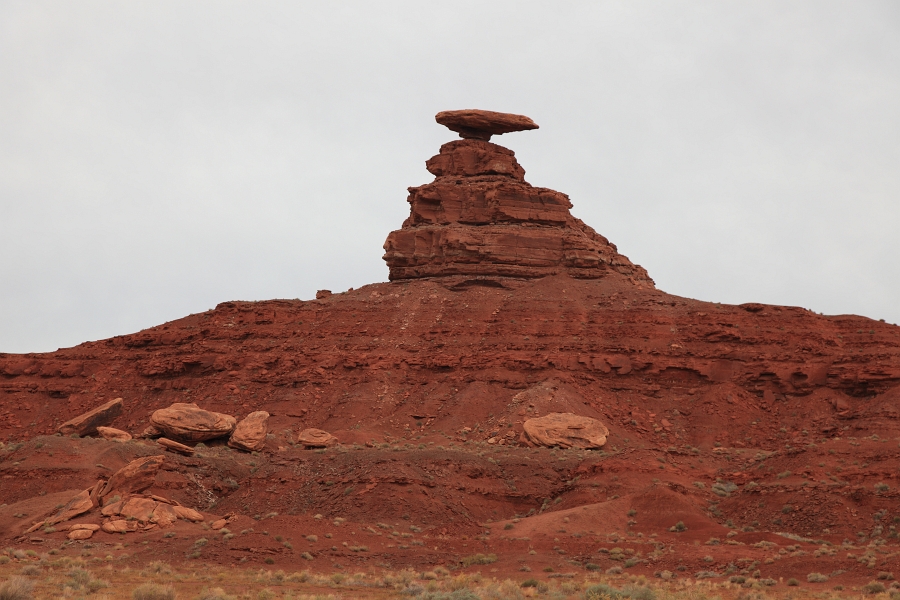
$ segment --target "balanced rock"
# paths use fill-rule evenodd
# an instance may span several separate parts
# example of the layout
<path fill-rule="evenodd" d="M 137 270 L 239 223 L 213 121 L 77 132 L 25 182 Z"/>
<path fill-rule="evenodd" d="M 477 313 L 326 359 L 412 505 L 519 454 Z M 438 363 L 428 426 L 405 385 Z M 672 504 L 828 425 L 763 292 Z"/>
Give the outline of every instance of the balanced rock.
<path fill-rule="evenodd" d="M 338 443 L 337 438 L 325 431 L 313 428 L 309 428 L 300 432 L 298 439 L 298 443 L 308 448 L 316 448 L 329 447 Z"/>
<path fill-rule="evenodd" d="M 592 418 L 580 416 L 570 413 L 551 413 L 543 417 L 530 419 L 524 422 L 524 436 L 527 442 L 537 445 L 549 447 L 592 449 L 600 448 L 605 445 L 609 431 L 600 421 Z"/>
<path fill-rule="evenodd" d="M 409 189 L 410 214 L 400 229 L 390 233 L 384 245 L 384 259 L 389 267 L 391 280 L 449 276 L 480 279 L 494 277 L 536 278 L 563 273 L 578 278 L 595 279 L 611 276 L 627 279 L 637 286 L 655 287 L 645 270 L 618 253 L 616 246 L 570 214 L 571 203 L 567 195 L 549 189 L 533 187 L 524 180 L 524 172 L 511 150 L 488 142 L 484 135 L 470 135 L 465 139 L 443 144 L 439 154 L 427 161 L 426 166 L 436 177 L 432 183 Z M 512 120 L 496 120 L 475 126 L 476 120 L 456 116 L 454 121 L 442 116 L 439 122 L 452 122 L 457 129 L 500 132 L 532 128 L 523 126 L 513 129 Z M 451 115 L 481 111 L 451 111 L 438 115 Z"/>
<path fill-rule="evenodd" d="M 66 422 L 59 426 L 57 430 L 60 434 L 67 435 L 76 434 L 80 436 L 86 436 L 97 432 L 98 427 L 105 426 L 109 424 L 122 414 L 123 402 L 123 398 L 116 398 L 92 410 Z"/>
<path fill-rule="evenodd" d="M 260 450 L 264 447 L 267 433 L 267 425 L 270 414 L 264 411 L 257 411 L 250 414 L 238 423 L 228 442 L 228 446 L 241 450 L 252 451 L 256 451 Z"/>
<path fill-rule="evenodd" d="M 153 485 L 157 474 L 165 459 L 161 454 L 137 459 L 129 463 L 113 474 L 99 493 L 100 497 L 104 497 L 115 491 L 120 494 L 135 493 L 143 491 Z"/>
<path fill-rule="evenodd" d="M 167 437 L 186 442 L 200 442 L 229 435 L 235 429 L 236 421 L 232 416 L 205 410 L 192 403 L 174 403 L 170 407 L 155 411 L 151 416 L 150 421 L 151 425 L 160 431 Z"/>
<path fill-rule="evenodd" d="M 103 438 L 111 441 L 124 442 L 132 440 L 132 436 L 127 432 L 115 428 L 100 426 L 97 429 L 97 433 Z"/>
<path fill-rule="evenodd" d="M 481 110 L 477 109 L 465 109 L 463 110 L 443 111 L 438 113 L 435 118 L 436 122 L 459 134 L 461 138 L 489 141 L 492 135 L 499 135 L 512 132 L 539 129 L 538 125 L 529 117 L 522 115 Z"/>

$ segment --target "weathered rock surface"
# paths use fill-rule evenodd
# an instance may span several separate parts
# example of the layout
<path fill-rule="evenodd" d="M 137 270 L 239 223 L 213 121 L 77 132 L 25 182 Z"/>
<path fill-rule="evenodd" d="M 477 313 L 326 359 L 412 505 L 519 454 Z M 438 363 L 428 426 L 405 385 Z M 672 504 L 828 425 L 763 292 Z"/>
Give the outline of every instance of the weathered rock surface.
<path fill-rule="evenodd" d="M 524 172 L 511 150 L 480 139 L 466 139 L 443 144 L 439 154 L 426 161 L 427 169 L 437 177 L 433 183 L 409 188 L 411 212 L 401 229 L 391 233 L 383 246 L 392 281 L 431 277 L 494 277 L 535 278 L 561 274 L 590 280 L 611 276 L 623 278 L 638 286 L 653 288 L 653 283 L 646 271 L 619 254 L 615 245 L 570 214 L 571 203 L 567 195 L 545 188 L 536 188 L 524 181 Z"/>
<path fill-rule="evenodd" d="M 77 530 L 72 530 L 67 534 L 67 538 L 71 540 L 85 540 L 90 538 L 93 536 L 94 530 L 88 529 L 75 529 Z"/>
<path fill-rule="evenodd" d="M 155 479 L 164 461 L 163 455 L 157 455 L 134 460 L 113 474 L 102 489 L 99 496 L 103 497 L 115 492 L 121 495 L 125 494 L 141 492 L 153 485 Z"/>
<path fill-rule="evenodd" d="M 328 432 L 319 429 L 309 428 L 300 432 L 297 440 L 299 444 L 311 448 L 316 448 L 329 447 L 338 443 L 337 438 Z"/>
<path fill-rule="evenodd" d="M 529 419 L 524 422 L 524 435 L 530 443 L 537 445 L 548 447 L 595 449 L 603 447 L 606 443 L 609 430 L 598 420 L 569 413 L 552 413 L 542 417 Z"/>
<path fill-rule="evenodd" d="M 268 412 L 262 411 L 256 411 L 251 413 L 238 423 L 228 442 L 228 446 L 247 451 L 256 451 L 260 450 L 265 446 L 266 436 L 268 432 L 267 424 L 270 416 Z"/>
<path fill-rule="evenodd" d="M 109 533 L 126 533 L 130 531 L 136 530 L 136 525 L 131 527 L 129 525 L 129 521 L 122 519 L 116 519 L 105 522 L 101 526 L 102 531 Z"/>
<path fill-rule="evenodd" d="M 80 436 L 90 435 L 96 432 L 99 426 L 104 426 L 109 424 L 122 414 L 123 402 L 123 398 L 116 398 L 92 410 L 66 422 L 59 426 L 58 432 L 64 435 L 76 434 Z"/>
<path fill-rule="evenodd" d="M 46 520 L 46 524 L 51 525 L 69 520 L 86 512 L 92 509 L 94 505 L 91 499 L 91 489 L 83 491 L 74 497 L 67 503 L 54 515 Z"/>
<path fill-rule="evenodd" d="M 115 428 L 99 426 L 101 427 L 97 427 L 97 433 L 103 438 L 112 441 L 125 442 L 133 439 L 130 433 Z"/>
<path fill-rule="evenodd" d="M 458 133 L 462 138 L 489 141 L 492 135 L 498 135 L 512 132 L 538 129 L 538 125 L 528 116 L 475 109 L 465 109 L 461 110 L 443 111 L 436 114 L 435 121 Z"/>
<path fill-rule="evenodd" d="M 168 450 L 187 456 L 194 454 L 194 449 L 191 447 L 167 438 L 161 437 L 156 440 L 158 444 L 159 444 Z"/>
<path fill-rule="evenodd" d="M 200 442 L 229 435 L 234 429 L 236 424 L 235 418 L 229 415 L 205 410 L 192 403 L 176 403 L 166 408 L 155 411 L 150 418 L 151 425 L 160 431 L 167 437 L 186 442 Z"/>

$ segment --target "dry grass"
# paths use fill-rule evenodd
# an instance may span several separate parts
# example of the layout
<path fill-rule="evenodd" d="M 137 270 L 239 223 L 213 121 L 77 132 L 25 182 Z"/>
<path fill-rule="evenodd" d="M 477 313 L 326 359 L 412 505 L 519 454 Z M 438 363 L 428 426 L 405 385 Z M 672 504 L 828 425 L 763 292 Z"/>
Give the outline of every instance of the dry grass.
<path fill-rule="evenodd" d="M 133 560 L 124 554 L 116 557 L 28 556 L 23 554 L 0 567 L 0 600 L 31 600 L 41 598 L 83 598 L 87 600 L 307 600 L 345 599 L 376 600 L 395 598 L 418 600 L 494 600 L 535 598 L 553 600 L 581 600 L 589 598 L 645 600 L 704 600 L 718 597 L 722 600 L 764 600 L 790 596 L 794 599 L 812 598 L 824 591 L 821 583 L 791 587 L 782 582 L 773 586 L 751 577 L 740 577 L 698 580 L 691 577 L 653 578 L 627 573 L 609 575 L 589 570 L 574 572 L 563 566 L 548 574 L 537 577 L 524 572 L 514 579 L 496 575 L 493 555 L 472 555 L 464 568 L 459 562 L 417 570 L 372 568 L 356 573 L 333 568 L 320 572 L 308 570 L 290 572 L 260 568 L 231 568 L 194 561 L 182 565 L 153 562 L 133 566 Z M 887 600 L 886 585 L 874 581 L 867 586 L 853 590 L 853 597 L 863 593 L 880 594 Z M 31 575 L 22 577 L 23 570 Z"/>

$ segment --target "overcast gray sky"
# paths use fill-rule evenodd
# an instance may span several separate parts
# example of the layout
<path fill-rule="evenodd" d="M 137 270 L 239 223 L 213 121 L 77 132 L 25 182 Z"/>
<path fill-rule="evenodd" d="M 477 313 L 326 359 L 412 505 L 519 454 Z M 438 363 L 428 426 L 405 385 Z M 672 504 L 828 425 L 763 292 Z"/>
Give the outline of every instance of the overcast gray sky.
<path fill-rule="evenodd" d="M 423 162 L 455 136 L 432 120 L 440 109 L 477 108 L 527 114 L 542 128 L 494 138 L 517 153 L 531 183 L 570 194 L 575 214 L 610 239 L 669 293 L 726 303 L 757 302 L 797 305 L 828 314 L 855 313 L 900 323 L 900 4 L 895 1 L 591 2 L 464 1 L 300 2 L 149 1 L 93 2 L 0 1 L 0 352 L 45 351 L 135 331 L 236 299 L 312 298 L 318 288 L 338 291 L 388 279 L 381 245 L 407 214 L 406 187 L 431 181 Z"/>

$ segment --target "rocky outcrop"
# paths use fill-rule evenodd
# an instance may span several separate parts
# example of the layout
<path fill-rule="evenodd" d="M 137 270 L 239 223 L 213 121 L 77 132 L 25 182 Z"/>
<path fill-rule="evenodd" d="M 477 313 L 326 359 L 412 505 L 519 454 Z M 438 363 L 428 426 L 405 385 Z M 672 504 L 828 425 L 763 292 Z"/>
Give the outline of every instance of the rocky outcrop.
<path fill-rule="evenodd" d="M 410 215 L 400 229 L 389 234 L 384 247 L 391 280 L 446 276 L 535 278 L 564 273 L 574 277 L 593 279 L 615 274 L 629 278 L 635 283 L 652 288 L 654 284 L 644 269 L 631 263 L 605 238 L 570 214 L 571 203 L 566 195 L 549 189 L 533 187 L 524 180 L 524 172 L 511 150 L 488 142 L 490 135 L 466 135 L 465 139 L 443 144 L 439 154 L 426 161 L 426 168 L 437 177 L 432 183 L 409 189 Z M 519 116 L 490 113 L 493 129 L 473 118 L 441 119 L 441 112 L 438 121 L 452 123 L 454 131 L 490 131 L 500 133 L 537 127 L 513 127 Z"/>
<path fill-rule="evenodd" d="M 112 441 L 123 442 L 132 440 L 132 436 L 127 432 L 115 428 L 99 426 L 101 427 L 97 427 L 97 433 L 103 438 Z"/>
<path fill-rule="evenodd" d="M 267 433 L 267 425 L 270 414 L 264 411 L 256 411 L 251 413 L 238 423 L 228 442 L 228 446 L 234 448 L 247 451 L 256 451 L 260 450 L 264 447 Z"/>
<path fill-rule="evenodd" d="M 604 447 L 610 431 L 598 420 L 569 413 L 552 413 L 543 417 L 526 420 L 523 425 L 524 429 L 523 435 L 530 444 L 548 447 L 595 449 Z"/>
<path fill-rule="evenodd" d="M 204 410 L 192 403 L 176 403 L 166 408 L 155 411 L 150 418 L 151 425 L 167 437 L 184 442 L 191 442 L 195 443 L 229 435 L 234 429 L 236 425 L 236 419 L 229 415 Z"/>
<path fill-rule="evenodd" d="M 300 432 L 298 439 L 298 443 L 308 448 L 318 448 L 329 447 L 337 444 L 338 440 L 334 436 L 327 432 L 319 429 L 309 428 Z"/>
<path fill-rule="evenodd" d="M 164 456 L 156 455 L 137 459 L 129 463 L 113 474 L 99 493 L 100 498 L 115 492 L 121 494 L 142 492 L 152 485 L 160 468 L 164 461 Z"/>
<path fill-rule="evenodd" d="M 116 398 L 92 410 L 64 423 L 58 427 L 57 431 L 63 435 L 69 435 L 76 434 L 80 436 L 84 436 L 94 434 L 100 426 L 106 426 L 122 414 L 123 402 L 123 398 Z"/>

